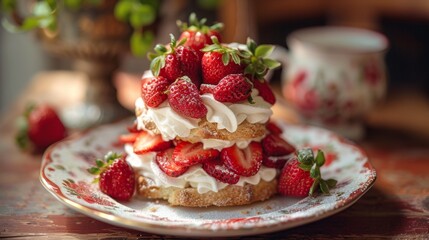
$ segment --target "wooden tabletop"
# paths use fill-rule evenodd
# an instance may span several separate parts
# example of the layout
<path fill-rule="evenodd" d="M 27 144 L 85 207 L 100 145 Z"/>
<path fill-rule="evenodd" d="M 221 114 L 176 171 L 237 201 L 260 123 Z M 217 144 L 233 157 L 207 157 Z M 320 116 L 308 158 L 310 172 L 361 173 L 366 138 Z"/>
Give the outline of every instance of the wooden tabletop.
<path fill-rule="evenodd" d="M 331 217 L 309 224 L 284 231 L 250 237 L 254 239 L 286 238 L 295 239 L 329 239 L 350 238 L 361 239 L 374 238 L 429 239 L 429 142 L 426 137 L 406 133 L 389 128 L 381 128 L 377 124 L 369 125 L 367 137 L 356 144 L 363 147 L 377 171 L 377 179 L 375 185 L 351 207 Z M 26 101 L 33 98 L 54 103 L 57 102 L 55 84 L 62 84 L 61 80 L 57 80 L 53 83 L 43 75 L 36 78 L 10 108 L 9 112 L 1 117 L 0 124 L 0 238 L 51 238 L 55 239 L 74 238 L 128 238 L 155 239 L 174 238 L 174 236 L 160 236 L 113 226 L 88 217 L 72 210 L 63 205 L 44 189 L 39 180 L 41 156 L 22 152 L 15 146 L 13 138 L 16 132 L 14 121 Z M 50 88 L 43 87 L 43 84 L 49 84 Z M 47 94 L 40 95 L 40 91 Z M 66 102 L 74 99 L 65 99 Z M 49 73 L 51 78 L 53 73 Z"/>

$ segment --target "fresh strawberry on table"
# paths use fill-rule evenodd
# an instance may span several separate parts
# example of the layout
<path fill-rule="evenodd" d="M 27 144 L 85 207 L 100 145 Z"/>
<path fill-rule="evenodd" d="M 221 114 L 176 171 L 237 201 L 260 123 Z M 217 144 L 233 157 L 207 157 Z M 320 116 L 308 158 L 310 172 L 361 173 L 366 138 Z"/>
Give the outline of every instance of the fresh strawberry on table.
<path fill-rule="evenodd" d="M 236 74 L 243 73 L 243 68 L 238 50 L 220 44 L 216 37 L 212 37 L 213 44 L 206 47 L 201 50 L 205 52 L 203 56 L 201 61 L 202 73 L 202 77 L 203 83 L 217 85 L 221 79 L 230 74 Z"/>
<path fill-rule="evenodd" d="M 192 82 L 198 86 L 201 83 L 200 76 L 201 67 L 199 58 L 195 50 L 188 46 L 184 46 L 186 39 L 183 39 L 177 42 L 174 36 L 170 34 L 171 41 L 168 47 L 160 44 L 156 45 L 154 49 L 156 53 L 150 53 L 149 58 L 151 61 L 150 68 L 152 72 L 155 77 L 160 76 L 167 78 L 172 84 L 176 79 L 184 76 L 188 76 L 192 81 Z"/>
<path fill-rule="evenodd" d="M 175 148 L 173 154 L 173 160 L 177 165 L 186 166 L 190 166 L 207 161 L 217 158 L 219 155 L 219 151 L 215 149 L 204 149 L 202 142 L 192 143 L 184 141 L 178 143 Z"/>
<path fill-rule="evenodd" d="M 230 74 L 221 79 L 213 90 L 213 96 L 217 101 L 224 102 L 229 102 L 233 103 L 242 101 L 248 99 L 250 96 L 252 85 L 248 79 L 242 74 Z"/>
<path fill-rule="evenodd" d="M 203 18 L 199 21 L 195 13 L 191 13 L 189 17 L 189 23 L 185 23 L 178 21 L 177 23 L 182 32 L 178 40 L 186 39 L 184 45 L 193 48 L 197 53 L 200 60 L 204 53 L 200 50 L 207 45 L 211 45 L 213 43 L 211 37 L 214 36 L 221 42 L 221 37 L 220 32 L 223 27 L 223 23 L 217 23 L 211 26 L 207 26 L 206 23 L 207 19 Z"/>
<path fill-rule="evenodd" d="M 205 117 L 208 111 L 202 100 L 197 87 L 188 77 L 184 76 L 185 77 L 178 78 L 175 82 L 171 84 L 168 90 L 168 97 L 169 103 L 172 109 L 176 112 L 187 117 L 194 118 L 200 118 Z"/>
<path fill-rule="evenodd" d="M 98 177 L 94 179 L 94 182 L 98 182 L 100 190 L 104 193 L 117 200 L 122 201 L 128 201 L 133 196 L 135 188 L 135 174 L 133 168 L 126 162 L 125 157 L 116 153 L 110 152 L 105 155 L 104 159 L 96 159 L 96 166 L 88 169 L 88 172 L 94 175 L 97 175 Z"/>
<path fill-rule="evenodd" d="M 221 159 L 227 168 L 228 168 L 237 174 L 243 176 L 252 176 L 256 174 L 259 170 L 261 166 L 263 157 L 261 144 L 257 142 L 251 142 L 245 149 L 241 149 L 236 145 L 226 148 L 222 149 L 221 154 Z"/>
<path fill-rule="evenodd" d="M 16 137 L 16 142 L 21 149 L 29 150 L 31 149 L 37 152 L 45 150 L 50 145 L 61 140 L 67 136 L 67 131 L 61 120 L 52 106 L 45 104 L 41 104 L 39 105 L 29 105 L 22 116 L 18 119 L 19 131 Z"/>
<path fill-rule="evenodd" d="M 259 91 L 259 95 L 267 102 L 271 104 L 274 104 L 276 100 L 274 95 L 266 80 L 265 81 L 265 76 L 269 70 L 272 70 L 280 66 L 280 63 L 274 60 L 269 58 L 269 56 L 272 52 L 274 50 L 274 46 L 270 45 L 257 45 L 252 39 L 248 38 L 246 43 L 247 49 L 240 49 L 240 55 L 242 59 L 242 63 L 246 66 L 244 70 L 245 74 L 247 74 L 252 81 L 254 87 Z"/>
<path fill-rule="evenodd" d="M 329 190 L 336 185 L 337 181 L 333 179 L 324 180 L 321 175 L 320 168 L 324 164 L 325 160 L 324 153 L 319 149 L 315 158 L 312 149 L 308 148 L 309 149 L 302 149 L 297 152 L 297 155 L 287 162 L 280 174 L 278 186 L 278 192 L 283 195 L 288 196 L 301 197 L 312 196 L 319 188 L 322 193 L 329 194 Z"/>

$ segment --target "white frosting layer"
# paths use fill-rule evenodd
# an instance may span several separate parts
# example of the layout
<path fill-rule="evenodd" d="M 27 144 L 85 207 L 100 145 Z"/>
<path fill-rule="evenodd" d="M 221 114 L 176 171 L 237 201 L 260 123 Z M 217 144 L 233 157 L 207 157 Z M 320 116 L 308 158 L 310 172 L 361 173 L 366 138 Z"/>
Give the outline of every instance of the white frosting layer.
<path fill-rule="evenodd" d="M 191 167 L 182 175 L 178 177 L 171 177 L 167 175 L 160 169 L 155 161 L 155 157 L 156 153 L 152 152 L 142 155 L 134 154 L 132 145 L 128 144 L 125 146 L 125 150 L 128 155 L 127 160 L 140 174 L 153 180 L 157 186 L 164 187 L 173 187 L 184 188 L 190 186 L 198 190 L 196 191 L 201 194 L 211 191 L 216 192 L 228 186 L 228 184 L 220 182 L 206 173 L 202 168 L 200 164 L 195 165 Z M 257 185 L 261 180 L 270 181 L 274 179 L 277 173 L 276 169 L 262 166 L 258 173 L 250 177 L 245 177 L 241 176 L 238 183 L 235 185 L 242 186 L 246 183 Z"/>
<path fill-rule="evenodd" d="M 258 96 L 258 90 L 253 89 L 251 94 L 254 103 L 250 103 L 246 100 L 238 103 L 223 103 L 215 100 L 212 94 L 203 94 L 201 97 L 208 110 L 207 117 L 207 121 L 217 124 L 218 129 L 225 129 L 230 132 L 235 132 L 240 124 L 246 120 L 250 123 L 266 123 L 272 115 L 271 104 L 264 101 L 262 97 Z M 192 129 L 198 127 L 198 123 L 201 119 L 196 119 L 185 117 L 177 113 L 169 106 L 168 101 L 164 101 L 161 105 L 156 108 L 151 108 L 146 106 L 142 98 L 138 98 L 135 103 L 137 112 L 141 114 L 137 118 L 137 123 L 138 129 L 145 129 L 144 123 L 153 122 L 160 132 L 164 140 L 172 140 L 178 137 L 185 138 L 189 136 Z M 205 148 L 212 148 L 221 149 L 236 144 L 242 147 L 246 147 L 250 141 L 255 139 L 235 142 L 212 139 L 205 139 L 203 142 Z"/>

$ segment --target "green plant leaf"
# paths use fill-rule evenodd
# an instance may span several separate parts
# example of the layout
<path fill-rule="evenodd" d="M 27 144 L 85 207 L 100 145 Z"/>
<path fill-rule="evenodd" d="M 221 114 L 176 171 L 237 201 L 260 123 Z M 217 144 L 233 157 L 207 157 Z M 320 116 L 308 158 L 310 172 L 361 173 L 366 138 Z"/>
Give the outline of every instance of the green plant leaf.
<path fill-rule="evenodd" d="M 91 174 L 95 175 L 100 174 L 100 169 L 96 167 L 92 167 L 86 170 Z"/>
<path fill-rule="evenodd" d="M 120 1 L 115 5 L 114 14 L 115 16 L 118 20 L 126 22 L 129 18 L 131 14 L 133 6 L 133 3 L 130 1 Z"/>
<path fill-rule="evenodd" d="M 311 168 L 310 172 L 310 176 L 315 179 L 320 177 L 320 169 L 315 165 L 314 164 Z"/>
<path fill-rule="evenodd" d="M 307 149 L 302 149 L 298 150 L 297 156 L 300 163 L 303 163 L 311 166 L 314 161 L 314 157 L 313 152 L 311 148 L 305 148 Z"/>
<path fill-rule="evenodd" d="M 305 171 L 310 171 L 312 169 L 312 165 L 308 165 L 301 163 L 297 166 L 300 166 L 298 167 Z"/>
<path fill-rule="evenodd" d="M 317 178 L 313 183 L 311 187 L 310 186 L 309 195 L 312 196 L 317 189 L 319 185 L 319 181 Z"/>
<path fill-rule="evenodd" d="M 228 65 L 228 64 L 230 60 L 230 54 L 228 53 L 223 53 L 222 56 L 222 61 L 225 66 Z"/>
<path fill-rule="evenodd" d="M 16 7 L 16 5 L 17 1 L 15 0 L 3 0 L 1 1 L 0 2 L 1 2 L 0 9 L 2 11 L 8 12 L 13 11 Z"/>
<path fill-rule="evenodd" d="M 326 181 L 326 182 L 329 188 L 334 188 L 336 186 L 337 182 L 337 180 L 333 179 L 329 179 L 327 180 Z"/>
<path fill-rule="evenodd" d="M 321 180 L 323 181 L 320 181 L 319 185 L 322 192 L 326 194 L 329 194 L 329 192 L 330 194 L 328 185 L 325 181 Z"/>
<path fill-rule="evenodd" d="M 267 57 L 273 52 L 274 48 L 272 45 L 259 45 L 255 50 L 255 56 L 258 57 L 264 58 Z"/>
<path fill-rule="evenodd" d="M 104 161 L 103 161 L 100 159 L 96 159 L 96 163 L 97 167 L 103 167 L 104 165 Z"/>
<path fill-rule="evenodd" d="M 84 0 L 64 0 L 64 5 L 68 8 L 74 10 L 78 10 L 81 5 L 83 1 Z"/>
<path fill-rule="evenodd" d="M 165 60 L 164 56 L 159 56 L 155 58 L 151 61 L 150 68 L 154 76 L 158 76 L 161 68 L 163 68 L 165 65 Z"/>
<path fill-rule="evenodd" d="M 153 8 L 152 7 L 148 5 L 138 4 L 133 4 L 133 7 L 130 18 L 130 22 L 134 29 L 135 28 L 140 28 L 146 25 L 148 25 L 154 22 L 156 15 L 155 17 L 155 12 Z"/>
<path fill-rule="evenodd" d="M 234 63 L 239 65 L 240 63 L 240 58 L 238 54 L 233 53 L 232 55 L 231 53 L 232 58 Z"/>
<path fill-rule="evenodd" d="M 322 166 L 325 162 L 325 158 L 324 154 L 322 150 L 318 150 L 317 153 L 315 160 L 318 167 L 319 165 L 319 167 Z"/>
<path fill-rule="evenodd" d="M 264 64 L 270 69 L 274 69 L 280 67 L 281 65 L 281 63 L 275 60 L 270 59 L 266 58 L 264 59 L 263 60 Z"/>

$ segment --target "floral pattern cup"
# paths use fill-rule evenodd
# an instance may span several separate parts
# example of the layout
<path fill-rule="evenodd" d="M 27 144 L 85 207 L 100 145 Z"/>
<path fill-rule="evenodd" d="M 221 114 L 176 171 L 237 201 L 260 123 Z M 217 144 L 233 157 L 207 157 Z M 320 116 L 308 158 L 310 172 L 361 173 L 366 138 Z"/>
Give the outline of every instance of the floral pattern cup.
<path fill-rule="evenodd" d="M 291 34 L 287 39 L 289 51 L 283 48 L 276 48 L 273 57 L 278 59 L 284 63 L 282 78 L 283 86 L 282 91 L 284 96 L 293 107 L 301 118 L 303 122 L 328 128 L 352 139 L 358 139 L 364 137 L 363 117 L 378 102 L 383 98 L 386 88 L 386 75 L 384 59 L 384 54 L 388 46 L 388 41 L 383 35 L 369 30 L 341 27 L 317 27 L 299 30 Z"/>

